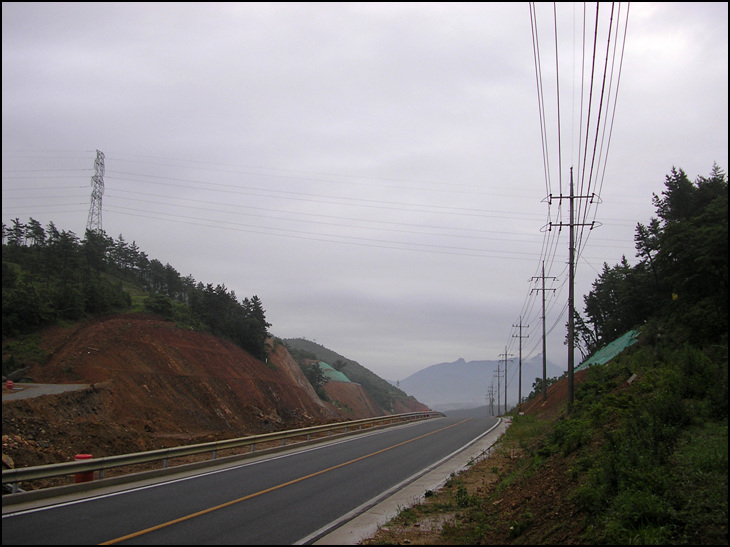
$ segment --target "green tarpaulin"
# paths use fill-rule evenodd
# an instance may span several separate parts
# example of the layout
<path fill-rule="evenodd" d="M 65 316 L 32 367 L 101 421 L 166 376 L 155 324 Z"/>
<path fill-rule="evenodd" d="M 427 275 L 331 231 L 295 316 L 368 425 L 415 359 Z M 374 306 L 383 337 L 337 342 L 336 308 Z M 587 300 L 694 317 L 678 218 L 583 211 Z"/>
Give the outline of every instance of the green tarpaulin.
<path fill-rule="evenodd" d="M 638 331 L 632 330 L 623 335 L 598 351 L 585 361 L 575 368 L 575 371 L 579 371 L 596 364 L 605 364 L 628 347 L 637 341 L 638 335 Z"/>
<path fill-rule="evenodd" d="M 333 381 L 344 382 L 351 382 L 343 373 L 336 370 L 324 361 L 319 361 L 317 364 L 324 375 L 328 378 Z"/>

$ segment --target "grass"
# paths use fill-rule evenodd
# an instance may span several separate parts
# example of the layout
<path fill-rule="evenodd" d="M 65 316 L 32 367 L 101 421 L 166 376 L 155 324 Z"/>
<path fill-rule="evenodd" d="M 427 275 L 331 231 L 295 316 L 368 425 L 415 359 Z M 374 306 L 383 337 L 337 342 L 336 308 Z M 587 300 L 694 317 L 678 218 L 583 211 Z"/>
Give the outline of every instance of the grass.
<path fill-rule="evenodd" d="M 488 460 L 466 473 L 479 472 L 497 479 L 480 493 L 468 490 L 461 475 L 452 475 L 443 490 L 415 508 L 409 508 L 404 521 L 412 524 L 420 518 L 440 512 L 454 516 L 446 520 L 437 540 L 443 544 L 551 543 L 562 542 L 593 544 L 727 544 L 728 442 L 727 411 L 727 348 L 704 350 L 693 348 L 659 348 L 644 345 L 604 366 L 592 367 L 578 386 L 571 412 L 550 420 L 528 415 L 516 416 L 494 452 L 506 465 L 496 465 Z M 554 498 L 561 507 L 550 507 L 537 483 L 548 489 L 558 481 L 565 490 L 562 498 Z M 626 381 L 635 373 L 637 378 L 630 384 Z M 550 471 L 552 483 L 543 481 Z"/>
<path fill-rule="evenodd" d="M 8 356 L 3 358 L 2 365 L 2 373 L 4 377 L 11 373 L 11 372 L 36 363 L 42 363 L 48 358 L 48 354 L 40 348 L 41 337 L 37 333 L 21 335 L 3 345 L 3 354 Z"/>

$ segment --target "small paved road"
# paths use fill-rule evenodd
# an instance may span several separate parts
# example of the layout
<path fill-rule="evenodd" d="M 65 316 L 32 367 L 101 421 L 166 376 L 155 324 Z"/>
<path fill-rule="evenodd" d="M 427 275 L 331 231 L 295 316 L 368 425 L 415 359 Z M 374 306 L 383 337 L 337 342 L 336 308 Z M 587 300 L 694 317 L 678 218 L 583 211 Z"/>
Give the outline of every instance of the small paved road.
<path fill-rule="evenodd" d="M 70 391 L 82 390 L 90 386 L 87 384 L 46 384 L 24 383 L 15 383 L 12 390 L 7 390 L 5 385 L 3 385 L 2 392 L 2 401 L 23 399 L 50 394 L 57 394 Z"/>

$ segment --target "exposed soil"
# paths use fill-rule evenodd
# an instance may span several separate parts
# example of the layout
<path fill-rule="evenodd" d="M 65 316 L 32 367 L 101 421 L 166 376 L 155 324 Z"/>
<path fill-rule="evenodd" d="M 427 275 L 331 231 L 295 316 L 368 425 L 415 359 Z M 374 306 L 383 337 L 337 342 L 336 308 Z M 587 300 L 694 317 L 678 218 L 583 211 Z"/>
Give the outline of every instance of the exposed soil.
<path fill-rule="evenodd" d="M 330 388 L 337 404 L 325 403 L 318 397 L 284 346 L 272 343 L 268 363 L 261 362 L 231 343 L 206 333 L 183 330 L 155 316 L 130 314 L 110 316 L 69 328 L 54 327 L 43 333 L 43 349 L 50 355 L 46 362 L 33 365 L 27 375 L 35 383 L 90 384 L 85 390 L 3 402 L 2 435 L 4 465 L 22 467 L 70 461 L 83 452 L 98 457 L 250 435 L 386 414 L 358 384 Z"/>
<path fill-rule="evenodd" d="M 416 545 L 479 544 L 489 545 L 510 544 L 578 544 L 584 526 L 581 514 L 570 500 L 568 494 L 576 486 L 569 469 L 573 464 L 570 458 L 553 457 L 535 474 L 523 479 L 518 477 L 507 487 L 496 488 L 503 478 L 516 471 L 521 463 L 522 449 L 500 442 L 492 453 L 455 477 L 445 486 L 385 525 L 372 537 L 360 543 L 364 545 L 393 545 L 412 544 Z M 552 419 L 565 412 L 568 387 L 566 378 L 549 387 L 546 402 L 539 396 L 523 405 L 522 412 Z M 477 537 L 465 537 L 457 531 L 476 518 L 481 523 Z M 585 371 L 574 376 L 576 386 L 585 377 Z"/>
<path fill-rule="evenodd" d="M 385 414 L 358 384 L 330 383 L 325 388 L 336 404 L 321 402 L 284 346 L 272 346 L 269 362 L 264 364 L 232 344 L 205 333 L 181 330 L 157 317 L 134 315 L 111 316 L 71 328 L 52 328 L 44 334 L 43 348 L 51 355 L 47 361 L 32 366 L 28 376 L 38 383 L 88 383 L 87 390 L 3 402 L 2 428 L 3 462 L 19 467 L 74 460 L 75 454 L 88 453 L 98 457 L 215 440 Z M 565 496 L 572 486 L 570 462 L 556 457 L 528 480 L 516 481 L 508 488 L 495 493 L 496 482 L 520 464 L 520 447 L 501 445 L 489 457 L 482 459 L 430 497 L 409 516 L 394 520 L 362 544 L 449 544 L 441 532 L 444 527 L 459 527 L 460 522 L 474 517 L 471 506 L 448 510 L 438 509 L 446 502 L 453 503 L 457 496 L 480 496 L 479 514 L 488 524 L 482 528 L 478 541 L 490 544 L 548 542 L 558 544 L 573 544 L 582 528 L 580 515 Z M 522 412 L 553 418 L 564 412 L 568 384 L 563 380 L 549 387 L 547 402 L 538 397 L 523 406 Z M 458 543 L 476 543 L 476 538 L 462 538 Z M 578 372 L 574 381 L 580 382 L 584 374 Z M 48 482 L 29 486 L 49 486 Z"/>

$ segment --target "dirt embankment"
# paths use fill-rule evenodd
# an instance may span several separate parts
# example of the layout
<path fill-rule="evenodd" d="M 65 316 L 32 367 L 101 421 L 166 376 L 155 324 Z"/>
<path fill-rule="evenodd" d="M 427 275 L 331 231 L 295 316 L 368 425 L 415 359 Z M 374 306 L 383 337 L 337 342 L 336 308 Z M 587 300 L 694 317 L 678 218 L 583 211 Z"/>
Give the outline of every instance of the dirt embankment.
<path fill-rule="evenodd" d="M 372 399 L 360 384 L 348 382 L 329 381 L 323 388 L 332 401 L 335 406 L 353 419 L 357 416 L 376 416 L 385 414 Z"/>
<path fill-rule="evenodd" d="M 521 411 L 528 414 L 539 416 L 544 419 L 552 418 L 565 411 L 568 399 L 569 386 L 567 376 L 548 387 L 546 391 L 546 399 L 543 400 L 541 393 L 525 402 L 521 407 Z M 574 387 L 581 383 L 584 379 L 587 371 L 583 370 L 574 374 Z"/>
<path fill-rule="evenodd" d="M 255 358 L 233 344 L 206 333 L 182 330 L 157 317 L 132 314 L 108 317 L 71 328 L 52 328 L 44 334 L 43 348 L 51 355 L 47 362 L 32 366 L 28 376 L 38 383 L 87 383 L 91 386 L 86 390 L 4 402 L 2 415 L 3 455 L 11 457 L 17 467 L 72 460 L 77 453 L 91 453 L 97 457 L 308 426 L 334 421 L 375 416 L 384 413 L 371 401 L 365 404 L 363 393 L 338 394 L 340 404 L 336 406 L 320 400 L 284 346 L 273 344 L 267 364 Z"/>

